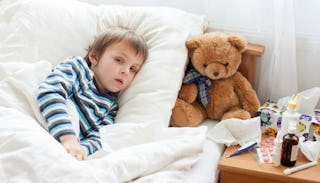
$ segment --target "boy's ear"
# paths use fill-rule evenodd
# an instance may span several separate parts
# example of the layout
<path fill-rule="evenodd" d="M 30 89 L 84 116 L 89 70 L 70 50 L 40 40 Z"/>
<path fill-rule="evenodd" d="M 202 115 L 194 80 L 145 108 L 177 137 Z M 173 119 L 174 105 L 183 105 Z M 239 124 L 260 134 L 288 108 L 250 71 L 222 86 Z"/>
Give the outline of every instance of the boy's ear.
<path fill-rule="evenodd" d="M 98 62 L 98 54 L 94 51 L 90 51 L 88 55 L 89 60 L 92 66 L 93 64 L 93 66 L 96 65 Z"/>

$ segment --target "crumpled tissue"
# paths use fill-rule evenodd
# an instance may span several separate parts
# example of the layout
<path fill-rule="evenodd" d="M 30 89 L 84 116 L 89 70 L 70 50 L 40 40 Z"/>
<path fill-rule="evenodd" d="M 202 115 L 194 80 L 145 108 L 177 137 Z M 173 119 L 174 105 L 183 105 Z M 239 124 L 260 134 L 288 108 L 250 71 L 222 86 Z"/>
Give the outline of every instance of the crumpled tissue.
<path fill-rule="evenodd" d="M 236 119 L 235 118 L 222 120 L 216 125 L 208 131 L 207 138 L 215 142 L 224 144 L 228 146 L 233 145 L 237 145 L 238 143 L 241 147 L 242 146 L 249 143 L 250 142 L 255 142 L 260 143 L 261 139 L 260 118 L 261 117 L 257 117 L 246 120 Z"/>
<path fill-rule="evenodd" d="M 306 90 L 303 91 L 299 93 L 300 98 L 299 98 L 297 107 L 297 111 L 302 114 L 313 114 L 314 110 L 316 107 L 320 98 L 320 87 L 316 87 Z"/>
<path fill-rule="evenodd" d="M 308 160 L 313 161 L 318 161 L 318 160 L 320 157 L 320 142 L 319 140 L 315 141 L 304 141 L 304 137 L 301 137 L 299 140 L 299 146 L 301 151 L 305 156 Z"/>

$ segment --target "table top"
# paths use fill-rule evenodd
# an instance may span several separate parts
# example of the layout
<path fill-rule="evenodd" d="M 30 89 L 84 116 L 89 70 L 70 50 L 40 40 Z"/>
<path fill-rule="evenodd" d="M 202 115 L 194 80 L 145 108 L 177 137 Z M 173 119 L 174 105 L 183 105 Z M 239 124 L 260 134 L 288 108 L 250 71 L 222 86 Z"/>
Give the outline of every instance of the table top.
<path fill-rule="evenodd" d="M 222 171 L 230 172 L 248 175 L 253 175 L 270 179 L 285 181 L 292 182 L 320 182 L 320 162 L 318 165 L 293 173 L 289 175 L 286 175 L 282 172 L 287 168 L 291 168 L 281 165 L 279 167 L 275 167 L 270 163 L 259 163 L 256 157 L 256 153 L 253 149 L 252 152 L 247 152 L 228 158 L 226 157 L 239 148 L 239 146 L 229 146 L 225 151 L 219 162 L 219 169 Z M 311 161 L 307 160 L 299 149 L 298 159 L 294 167 Z"/>

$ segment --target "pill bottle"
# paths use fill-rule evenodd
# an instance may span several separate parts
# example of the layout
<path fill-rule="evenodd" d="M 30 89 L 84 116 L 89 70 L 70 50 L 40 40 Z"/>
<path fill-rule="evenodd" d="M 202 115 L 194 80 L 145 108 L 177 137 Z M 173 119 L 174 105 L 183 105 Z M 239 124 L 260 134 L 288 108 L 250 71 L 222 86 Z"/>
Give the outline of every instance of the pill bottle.
<path fill-rule="evenodd" d="M 297 159 L 299 146 L 298 148 L 299 140 L 298 136 L 294 133 L 296 133 L 296 126 L 294 123 L 290 123 L 289 128 L 289 132 L 283 136 L 283 139 L 281 153 L 281 163 L 282 165 L 290 167 L 295 165 Z"/>

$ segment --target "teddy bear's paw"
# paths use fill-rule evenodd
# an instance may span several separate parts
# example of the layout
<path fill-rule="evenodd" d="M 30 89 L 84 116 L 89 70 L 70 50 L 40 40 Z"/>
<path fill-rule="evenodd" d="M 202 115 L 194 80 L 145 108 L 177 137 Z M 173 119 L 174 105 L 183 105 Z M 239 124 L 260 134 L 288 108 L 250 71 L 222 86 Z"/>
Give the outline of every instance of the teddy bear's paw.
<path fill-rule="evenodd" d="M 225 119 L 236 118 L 244 120 L 252 118 L 251 117 L 251 116 L 249 112 L 241 109 L 239 110 L 230 111 L 225 113 L 224 114 L 222 118 L 222 120 Z"/>
<path fill-rule="evenodd" d="M 197 94 L 197 89 L 196 85 L 192 83 L 193 84 L 186 84 L 182 86 L 179 92 L 179 96 L 178 97 L 188 103 L 192 103 L 196 100 Z"/>
<path fill-rule="evenodd" d="M 199 109 L 188 103 L 182 100 L 178 99 L 177 99 L 175 107 L 173 108 L 171 117 L 170 122 L 171 125 L 177 127 L 193 127 L 197 126 L 203 121 L 205 117 L 201 111 L 199 111 Z"/>

